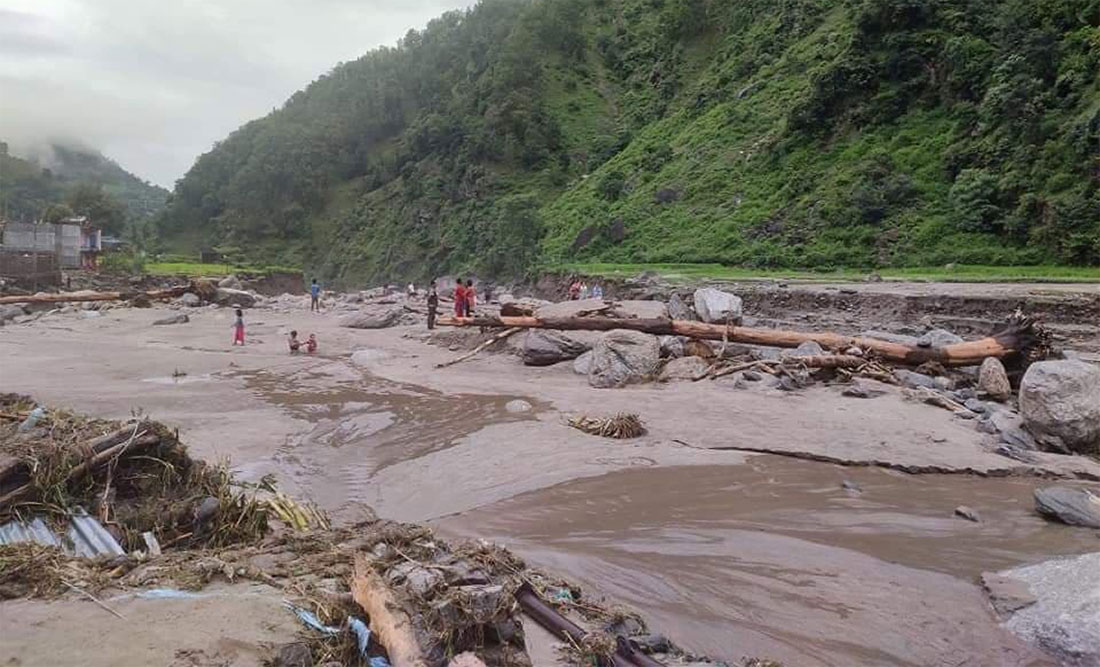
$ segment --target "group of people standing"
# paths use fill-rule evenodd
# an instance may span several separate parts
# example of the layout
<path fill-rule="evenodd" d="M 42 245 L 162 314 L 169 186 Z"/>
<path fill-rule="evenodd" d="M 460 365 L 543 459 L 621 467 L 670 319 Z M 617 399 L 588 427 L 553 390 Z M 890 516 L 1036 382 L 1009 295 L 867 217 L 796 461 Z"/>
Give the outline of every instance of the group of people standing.
<path fill-rule="evenodd" d="M 599 299 L 603 299 L 603 289 L 601 285 L 597 283 L 590 287 L 587 283 L 579 279 L 572 281 L 568 289 L 568 296 L 569 300 L 575 300 L 592 298 Z"/>
<path fill-rule="evenodd" d="M 460 277 L 456 282 L 453 296 L 454 300 L 453 308 L 455 317 L 473 317 L 478 295 L 471 278 L 464 281 Z M 428 317 L 428 329 L 434 329 L 438 311 L 439 299 L 436 281 L 431 281 L 427 295 Z"/>

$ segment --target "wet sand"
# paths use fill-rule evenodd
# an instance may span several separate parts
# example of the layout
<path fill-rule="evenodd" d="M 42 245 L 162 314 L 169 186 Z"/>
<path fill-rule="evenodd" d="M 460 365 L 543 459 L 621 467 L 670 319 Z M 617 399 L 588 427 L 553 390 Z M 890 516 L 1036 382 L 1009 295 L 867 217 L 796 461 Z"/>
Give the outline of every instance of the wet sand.
<path fill-rule="evenodd" d="M 845 398 L 833 389 L 816 388 L 795 394 L 745 392 L 708 382 L 611 390 L 593 390 L 567 367 L 527 369 L 509 355 L 486 355 L 442 370 L 434 366 L 460 353 L 425 344 L 417 327 L 369 331 L 339 329 L 332 313 L 315 314 L 249 310 L 249 346 L 229 348 L 229 310 L 191 310 L 192 323 L 167 327 L 150 326 L 165 310 L 112 310 L 93 320 L 61 314 L 0 329 L 0 387 L 30 393 L 47 403 L 109 417 L 123 417 L 138 409 L 181 429 L 182 438 L 200 458 L 230 457 L 247 478 L 274 472 L 287 492 L 317 501 L 338 520 L 351 520 L 368 504 L 386 518 L 434 522 L 449 534 L 496 539 L 514 546 L 536 563 L 576 578 L 644 612 L 656 627 L 691 649 L 734 661 L 745 655 L 774 656 L 794 664 L 1045 664 L 1045 660 L 999 627 L 975 582 L 979 572 L 1097 548 L 1093 533 L 1044 523 L 1031 514 L 1030 491 L 1041 482 L 1033 478 L 985 479 L 969 475 L 910 475 L 873 468 L 849 468 L 718 449 L 783 445 L 794 451 L 840 452 L 845 457 L 1001 473 L 1017 464 L 990 452 L 981 435 L 944 411 L 891 395 L 868 402 Z M 588 436 L 563 424 L 569 414 L 637 411 L 651 431 L 638 441 L 618 442 Z M 283 335 L 291 328 L 319 333 L 322 356 L 287 356 Z M 978 525 L 951 516 L 956 504 L 971 505 L 984 516 Z M 519 398 L 532 404 L 528 412 L 508 412 L 505 404 Z M 864 487 L 855 498 L 839 487 L 844 478 Z"/>

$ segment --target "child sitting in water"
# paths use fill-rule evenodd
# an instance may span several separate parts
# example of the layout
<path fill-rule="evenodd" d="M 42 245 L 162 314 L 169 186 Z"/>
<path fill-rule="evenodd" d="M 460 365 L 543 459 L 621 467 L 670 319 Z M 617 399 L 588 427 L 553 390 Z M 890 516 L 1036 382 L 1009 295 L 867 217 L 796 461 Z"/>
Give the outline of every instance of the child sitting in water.
<path fill-rule="evenodd" d="M 306 349 L 307 353 L 314 354 L 317 350 L 318 346 L 318 342 L 314 333 L 311 333 L 308 338 L 306 342 Z"/>
<path fill-rule="evenodd" d="M 291 354 L 296 354 L 299 352 L 301 344 L 297 337 L 299 333 L 295 330 L 292 330 L 289 335 L 288 345 Z"/>

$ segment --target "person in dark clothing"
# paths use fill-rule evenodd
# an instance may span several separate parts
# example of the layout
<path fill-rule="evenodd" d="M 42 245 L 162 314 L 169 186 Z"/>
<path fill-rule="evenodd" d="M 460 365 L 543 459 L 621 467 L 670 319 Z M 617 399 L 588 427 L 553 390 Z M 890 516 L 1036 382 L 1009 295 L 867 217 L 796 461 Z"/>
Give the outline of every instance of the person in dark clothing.
<path fill-rule="evenodd" d="M 429 330 L 435 329 L 435 321 L 437 316 L 437 312 L 439 300 L 436 283 L 432 281 L 429 288 L 427 297 L 428 317 L 427 325 Z"/>

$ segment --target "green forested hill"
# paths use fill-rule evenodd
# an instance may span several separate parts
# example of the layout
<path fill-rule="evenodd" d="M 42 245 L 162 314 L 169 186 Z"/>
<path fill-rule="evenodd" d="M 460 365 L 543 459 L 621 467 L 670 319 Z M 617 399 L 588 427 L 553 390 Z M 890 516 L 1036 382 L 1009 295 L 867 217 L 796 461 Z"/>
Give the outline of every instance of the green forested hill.
<path fill-rule="evenodd" d="M 751 266 L 852 267 L 947 263 L 1100 263 L 1100 0 L 485 0 L 468 12 L 449 13 L 390 47 L 335 68 L 267 117 L 248 123 L 201 157 L 178 186 L 160 226 L 166 239 L 180 247 L 232 243 L 261 261 L 302 262 L 334 280 L 422 277 L 447 271 L 516 274 L 541 263 L 569 261 L 720 262 Z"/>
<path fill-rule="evenodd" d="M 143 181 L 95 150 L 69 147 L 57 144 L 42 147 L 33 158 L 23 158 L 10 154 L 6 144 L 0 143 L 0 212 L 15 220 L 33 220 L 77 213 L 96 213 L 92 217 L 111 233 L 121 233 L 127 222 L 140 223 L 151 220 L 163 207 L 169 195 L 167 190 Z"/>

